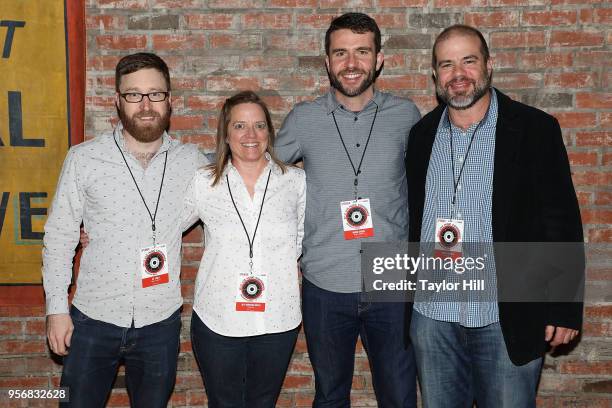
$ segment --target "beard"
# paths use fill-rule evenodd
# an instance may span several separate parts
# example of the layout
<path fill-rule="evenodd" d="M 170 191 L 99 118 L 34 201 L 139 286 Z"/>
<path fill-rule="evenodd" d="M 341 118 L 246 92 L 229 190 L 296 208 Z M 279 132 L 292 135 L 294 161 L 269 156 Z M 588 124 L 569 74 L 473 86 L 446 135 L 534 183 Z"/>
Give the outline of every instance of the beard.
<path fill-rule="evenodd" d="M 171 112 L 171 108 L 169 108 L 163 116 L 154 110 L 141 111 L 129 117 L 125 112 L 118 108 L 118 114 L 124 128 L 133 138 L 142 143 L 149 143 L 157 140 L 162 137 L 163 133 L 169 128 Z M 149 123 L 143 123 L 137 120 L 137 119 L 143 117 L 152 117 L 155 119 Z"/>
<path fill-rule="evenodd" d="M 362 70 L 356 69 L 351 70 L 343 70 L 337 75 L 330 71 L 328 71 L 331 86 L 337 90 L 342 94 L 347 97 L 354 97 L 360 95 L 364 92 L 374 83 L 375 79 L 375 70 L 373 69 L 367 72 Z M 343 86 L 338 77 L 347 73 L 357 73 L 362 74 L 366 77 L 358 87 L 352 89 L 348 89 Z"/>
<path fill-rule="evenodd" d="M 491 86 L 492 78 L 492 74 L 489 74 L 485 69 L 482 73 L 482 79 L 477 81 L 469 79 L 463 76 L 454 78 L 444 86 L 442 86 L 437 78 L 435 82 L 437 96 L 451 108 L 459 110 L 465 110 L 470 108 L 487 93 Z M 471 92 L 467 91 L 451 95 L 449 89 L 452 84 L 457 81 L 465 81 L 467 80 L 472 84 L 473 88 Z"/>

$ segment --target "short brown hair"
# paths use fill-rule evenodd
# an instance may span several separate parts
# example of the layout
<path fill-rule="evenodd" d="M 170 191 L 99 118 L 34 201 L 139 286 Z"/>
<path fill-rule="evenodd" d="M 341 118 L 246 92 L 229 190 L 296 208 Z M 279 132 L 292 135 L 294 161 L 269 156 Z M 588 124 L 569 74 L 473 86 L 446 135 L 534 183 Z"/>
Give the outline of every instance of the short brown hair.
<path fill-rule="evenodd" d="M 210 171 L 213 178 L 212 186 L 217 185 L 231 156 L 231 151 L 227 142 L 228 130 L 231 118 L 231 112 L 233 108 L 241 104 L 248 103 L 253 103 L 259 105 L 265 114 L 268 131 L 268 144 L 266 152 L 270 154 L 272 160 L 280 167 L 284 174 L 286 170 L 286 165 L 274 156 L 273 148 L 275 137 L 274 128 L 269 110 L 264 102 L 255 92 L 247 90 L 238 93 L 232 96 L 225 101 L 218 118 L 217 136 L 216 143 L 216 161 L 205 167 Z"/>
<path fill-rule="evenodd" d="M 475 28 L 467 25 L 458 24 L 446 28 L 436 37 L 432 51 L 432 67 L 435 71 L 437 63 L 436 48 L 439 43 L 449 38 L 453 35 L 476 36 L 481 42 L 480 50 L 486 64 L 490 57 L 489 49 L 485 39 L 481 32 Z"/>
<path fill-rule="evenodd" d="M 161 73 L 166 81 L 167 91 L 171 91 L 171 86 L 169 70 L 167 64 L 158 56 L 156 54 L 143 52 L 139 53 L 131 54 L 121 58 L 116 67 L 115 74 L 115 81 L 116 91 L 119 92 L 119 88 L 122 76 L 133 73 L 142 69 L 154 69 Z"/>

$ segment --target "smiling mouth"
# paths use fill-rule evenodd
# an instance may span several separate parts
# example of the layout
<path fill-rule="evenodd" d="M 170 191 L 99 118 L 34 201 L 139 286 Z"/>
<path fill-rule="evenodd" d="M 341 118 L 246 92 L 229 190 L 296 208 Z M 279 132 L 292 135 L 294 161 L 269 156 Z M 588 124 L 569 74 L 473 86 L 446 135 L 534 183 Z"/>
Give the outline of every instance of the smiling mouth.
<path fill-rule="evenodd" d="M 258 147 L 259 143 L 241 143 L 241 144 L 243 147 L 252 148 Z"/>

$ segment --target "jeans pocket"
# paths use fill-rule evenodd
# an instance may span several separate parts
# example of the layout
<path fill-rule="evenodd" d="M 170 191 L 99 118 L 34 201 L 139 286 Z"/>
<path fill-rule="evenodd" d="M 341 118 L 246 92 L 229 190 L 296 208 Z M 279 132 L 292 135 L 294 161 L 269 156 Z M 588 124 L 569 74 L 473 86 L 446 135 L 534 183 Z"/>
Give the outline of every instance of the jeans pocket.
<path fill-rule="evenodd" d="M 172 315 L 165 319 L 157 323 L 158 325 L 165 326 L 171 325 L 181 320 L 181 308 L 177 309 Z"/>

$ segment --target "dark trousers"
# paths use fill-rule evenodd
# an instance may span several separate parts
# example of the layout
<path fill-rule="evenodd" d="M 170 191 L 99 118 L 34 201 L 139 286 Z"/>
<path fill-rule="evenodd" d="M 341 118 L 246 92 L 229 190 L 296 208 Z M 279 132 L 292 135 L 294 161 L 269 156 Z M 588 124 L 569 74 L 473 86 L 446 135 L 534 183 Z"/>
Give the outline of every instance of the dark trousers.
<path fill-rule="evenodd" d="M 192 347 L 200 368 L 208 399 L 208 408 L 273 408 L 280 392 L 298 335 L 298 328 L 284 332 L 254 336 L 238 337 L 222 336 L 209 329 L 194 311 L 192 316 L 191 329 Z"/>
<path fill-rule="evenodd" d="M 69 353 L 64 359 L 64 365 L 61 380 L 61 386 L 69 387 L 69 402 L 60 404 L 61 407 L 80 407 L 89 408 L 104 407 L 109 394 L 120 363 L 125 362 L 127 388 L 132 407 L 152 408 L 157 407 L 166 407 L 175 382 L 181 322 L 179 310 L 163 321 L 140 328 L 124 328 L 89 318 L 73 306 L 70 313 L 74 327 Z"/>
<path fill-rule="evenodd" d="M 416 407 L 416 367 L 412 346 L 406 348 L 404 337 L 404 325 L 405 303 L 393 303 L 371 302 L 367 299 L 367 294 L 355 293 L 336 293 L 322 289 L 303 279 L 302 284 L 303 320 L 309 355 L 315 374 L 316 393 L 313 407 L 350 407 L 350 393 L 353 376 L 356 343 L 359 335 L 368 355 L 377 402 L 380 408 L 399 408 Z"/>

